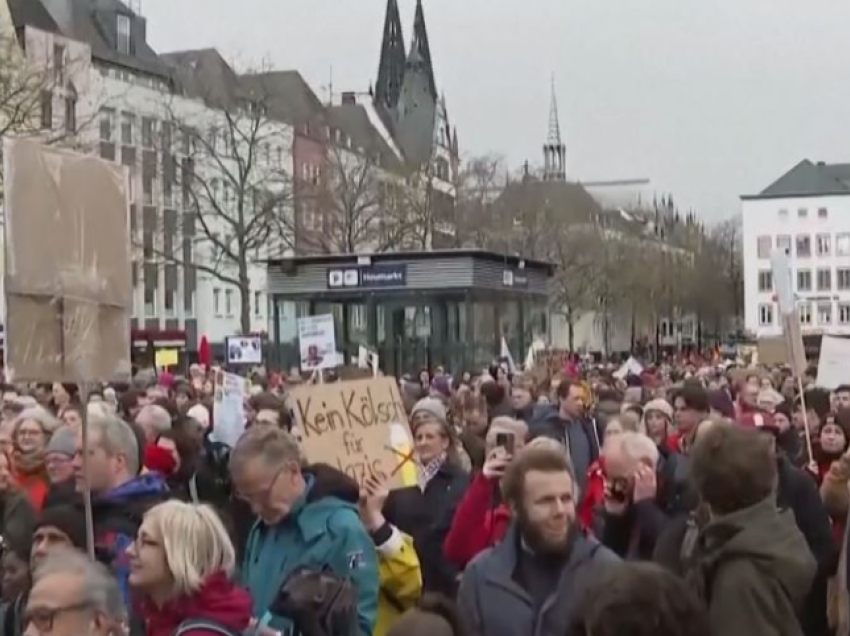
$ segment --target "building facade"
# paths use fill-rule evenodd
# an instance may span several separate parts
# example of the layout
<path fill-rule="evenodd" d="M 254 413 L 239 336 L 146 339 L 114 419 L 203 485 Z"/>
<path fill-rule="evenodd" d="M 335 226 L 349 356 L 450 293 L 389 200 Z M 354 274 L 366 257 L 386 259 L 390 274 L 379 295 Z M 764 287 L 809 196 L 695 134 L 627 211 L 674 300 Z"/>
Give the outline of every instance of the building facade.
<path fill-rule="evenodd" d="M 746 329 L 758 337 L 778 336 L 782 332 L 771 265 L 771 255 L 776 250 L 786 251 L 790 259 L 793 286 L 804 336 L 832 335 L 850 335 L 850 164 L 827 164 L 804 160 L 758 194 L 742 196 L 745 321 Z"/>

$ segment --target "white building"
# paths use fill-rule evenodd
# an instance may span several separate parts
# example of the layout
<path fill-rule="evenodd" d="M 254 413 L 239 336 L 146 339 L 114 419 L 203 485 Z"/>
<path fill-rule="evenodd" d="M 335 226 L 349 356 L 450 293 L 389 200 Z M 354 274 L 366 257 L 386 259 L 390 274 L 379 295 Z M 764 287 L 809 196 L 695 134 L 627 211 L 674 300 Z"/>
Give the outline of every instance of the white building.
<path fill-rule="evenodd" d="M 803 335 L 841 334 L 850 336 L 850 164 L 826 164 L 804 160 L 759 194 L 742 197 L 743 228 L 745 328 L 759 337 L 778 336 L 781 330 L 770 259 L 773 250 L 786 250 L 790 257 L 794 292 L 797 298 Z"/>
<path fill-rule="evenodd" d="M 41 99 L 41 134 L 127 166 L 131 177 L 131 232 L 137 255 L 133 265 L 134 301 L 132 327 L 134 347 L 177 346 L 192 354 L 204 336 L 214 345 L 221 345 L 226 336 L 240 333 L 240 289 L 219 280 L 203 268 L 217 267 L 217 260 L 199 228 L 199 213 L 191 211 L 181 175 L 189 165 L 196 176 L 210 173 L 209 160 L 177 122 L 189 122 L 198 136 L 221 128 L 224 114 L 201 100 L 187 97 L 170 61 L 158 55 L 146 44 L 146 20 L 119 0 L 7 0 L 16 34 L 31 66 L 56 78 Z M 269 319 L 263 258 L 280 254 L 257 250 L 248 268 L 251 333 L 267 332 Z M 267 148 L 262 170 L 292 174 L 292 127 L 283 122 L 272 122 L 274 146 Z M 227 206 L 227 186 L 222 187 L 223 206 Z"/>

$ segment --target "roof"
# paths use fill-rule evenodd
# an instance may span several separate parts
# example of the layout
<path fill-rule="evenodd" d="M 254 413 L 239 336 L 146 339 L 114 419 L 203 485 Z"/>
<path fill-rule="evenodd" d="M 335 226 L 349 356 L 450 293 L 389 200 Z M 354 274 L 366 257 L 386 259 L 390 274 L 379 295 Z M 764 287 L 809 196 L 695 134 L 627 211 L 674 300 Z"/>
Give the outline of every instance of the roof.
<path fill-rule="evenodd" d="M 37 0 L 8 0 L 8 5 L 11 15 L 13 26 L 17 29 L 27 26 L 35 28 L 45 32 L 59 33 L 59 27 L 45 7 Z"/>
<path fill-rule="evenodd" d="M 543 181 L 531 178 L 518 182 L 513 182 L 506 187 L 497 200 L 497 205 L 506 210 L 518 210 L 522 209 L 552 207 L 556 208 L 564 218 L 575 221 L 584 220 L 602 213 L 602 209 L 598 202 L 589 194 L 581 184 L 567 181 Z"/>
<path fill-rule="evenodd" d="M 526 268 L 546 271 L 550 274 L 554 272 L 554 264 L 545 261 L 525 258 L 515 255 L 509 255 L 478 249 L 446 249 L 442 250 L 369 253 L 353 254 L 331 254 L 307 255 L 266 261 L 268 266 L 296 266 L 311 264 L 324 264 L 333 265 L 358 264 L 358 258 L 368 256 L 373 263 L 453 258 L 471 258 L 493 262 L 519 268 L 521 261 Z"/>
<path fill-rule="evenodd" d="M 323 117 L 323 105 L 319 99 L 300 73 L 295 70 L 286 70 L 242 75 L 240 79 L 249 93 L 264 96 L 264 101 L 269 109 L 269 114 L 274 117 L 296 126 Z"/>
<path fill-rule="evenodd" d="M 237 101 L 240 93 L 239 77 L 218 51 L 213 48 L 171 52 L 161 55 L 162 61 L 170 67 L 181 88 L 187 96 L 200 99 L 209 105 L 219 107 L 230 107 Z"/>
<path fill-rule="evenodd" d="M 333 127 L 340 130 L 350 137 L 354 149 L 363 149 L 367 154 L 380 153 L 382 167 L 389 169 L 401 167 L 395 152 L 372 123 L 364 105 L 356 104 L 346 104 L 328 107 L 326 111 L 329 121 Z"/>
<path fill-rule="evenodd" d="M 814 163 L 806 158 L 757 195 L 745 195 L 740 198 L 747 200 L 770 198 L 804 197 L 838 195 L 850 195 L 850 164 L 827 164 L 823 162 Z"/>

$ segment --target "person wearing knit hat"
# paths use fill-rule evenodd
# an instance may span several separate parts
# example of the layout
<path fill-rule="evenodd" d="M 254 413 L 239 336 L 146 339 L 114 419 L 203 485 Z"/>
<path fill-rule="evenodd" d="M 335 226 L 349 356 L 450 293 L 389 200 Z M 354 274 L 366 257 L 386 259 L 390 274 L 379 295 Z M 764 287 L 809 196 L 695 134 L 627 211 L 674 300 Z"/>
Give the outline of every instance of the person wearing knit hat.
<path fill-rule="evenodd" d="M 673 408 L 665 399 L 654 399 L 647 403 L 644 408 L 644 424 L 646 433 L 655 443 L 659 448 L 663 446 L 668 438 L 673 420 Z"/>
<path fill-rule="evenodd" d="M 36 524 L 32 542 L 31 563 L 33 569 L 45 558 L 50 551 L 59 547 L 74 548 L 82 551 L 86 550 L 86 527 L 85 516 L 82 508 L 74 506 L 57 506 L 44 510 Z"/>
<path fill-rule="evenodd" d="M 47 446 L 45 453 L 45 465 L 50 483 L 49 489 L 44 504 L 44 508 L 75 502 L 77 497 L 74 473 L 73 460 L 76 453 L 76 432 L 66 425 L 55 432 Z"/>

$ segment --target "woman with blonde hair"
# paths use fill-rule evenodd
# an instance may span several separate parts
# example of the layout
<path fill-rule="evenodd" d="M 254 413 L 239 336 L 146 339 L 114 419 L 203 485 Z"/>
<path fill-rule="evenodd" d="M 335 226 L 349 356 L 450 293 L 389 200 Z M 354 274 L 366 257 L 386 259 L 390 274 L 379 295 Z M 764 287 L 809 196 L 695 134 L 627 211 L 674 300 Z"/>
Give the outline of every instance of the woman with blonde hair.
<path fill-rule="evenodd" d="M 28 495 L 35 510 L 41 512 L 50 487 L 50 482 L 46 466 L 46 453 L 48 444 L 53 434 L 60 426 L 60 422 L 48 411 L 41 407 L 33 407 L 24 410 L 16 417 L 12 440 L 14 445 L 13 458 L 14 479 L 22 491 Z"/>
<path fill-rule="evenodd" d="M 224 525 L 211 507 L 172 500 L 156 506 L 146 513 L 135 540 L 129 549 L 130 563 L 129 583 L 136 599 L 135 617 L 143 618 L 146 636 L 221 636 L 225 633 L 239 634 L 249 626 L 252 613 L 252 599 L 246 591 L 236 586 L 232 579 L 236 560 L 235 551 Z"/>

